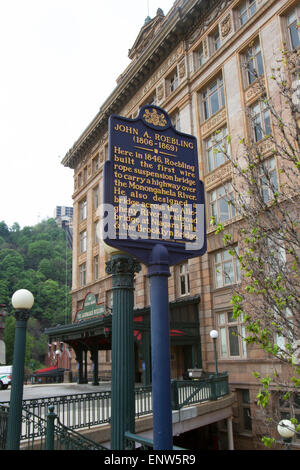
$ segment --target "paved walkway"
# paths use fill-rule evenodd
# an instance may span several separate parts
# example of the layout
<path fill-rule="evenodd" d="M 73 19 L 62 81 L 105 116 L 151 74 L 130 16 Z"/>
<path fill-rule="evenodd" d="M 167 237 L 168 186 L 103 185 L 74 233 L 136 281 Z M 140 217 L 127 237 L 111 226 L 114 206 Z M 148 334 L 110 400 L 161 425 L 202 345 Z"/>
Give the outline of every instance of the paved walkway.
<path fill-rule="evenodd" d="M 32 399 L 45 397 L 58 396 L 77 394 L 104 391 L 110 390 L 111 386 L 110 382 L 102 382 L 95 386 L 90 383 L 86 384 L 68 383 L 39 384 L 32 384 L 24 385 L 23 394 L 23 400 Z M 10 387 L 6 390 L 0 390 L 0 402 L 6 402 L 10 400 Z"/>

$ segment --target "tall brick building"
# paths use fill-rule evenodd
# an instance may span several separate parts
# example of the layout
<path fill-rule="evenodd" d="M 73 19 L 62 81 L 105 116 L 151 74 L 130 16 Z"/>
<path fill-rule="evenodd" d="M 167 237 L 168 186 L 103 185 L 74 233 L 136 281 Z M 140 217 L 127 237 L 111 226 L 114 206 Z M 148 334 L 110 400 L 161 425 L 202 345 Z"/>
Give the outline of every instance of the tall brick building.
<path fill-rule="evenodd" d="M 209 222 L 212 216 L 234 229 L 239 220 L 232 205 L 224 204 L 223 187 L 230 188 L 232 173 L 231 163 L 217 150 L 213 137 L 218 130 L 218 138 L 233 155 L 240 151 L 239 139 L 250 134 L 249 124 L 245 116 L 245 108 L 252 108 L 265 127 L 270 125 L 258 103 L 259 94 L 256 81 L 242 66 L 248 57 L 252 57 L 257 74 L 264 77 L 266 89 L 271 93 L 273 88 L 269 73 L 275 55 L 286 41 L 288 48 L 298 48 L 300 40 L 296 26 L 300 13 L 300 2 L 285 0 L 176 0 L 172 8 L 166 15 L 159 9 L 154 19 L 147 18 L 129 52 L 130 64 L 119 76 L 116 87 L 101 107 L 98 113 L 65 156 L 62 163 L 74 171 L 73 260 L 73 277 L 72 292 L 74 325 L 78 320 L 78 312 L 82 311 L 86 295 L 93 293 L 97 303 L 103 306 L 106 313 L 112 308 L 111 278 L 105 273 L 105 262 L 110 258 L 98 238 L 97 227 L 102 196 L 103 163 L 108 159 L 108 119 L 111 113 L 131 118 L 137 117 L 140 107 L 146 104 L 156 104 L 168 112 L 176 129 L 196 136 L 198 140 L 200 178 L 205 184 L 208 250 L 204 256 L 172 267 L 169 282 L 169 294 L 171 318 L 171 378 L 182 378 L 188 368 L 198 367 L 207 372 L 215 370 L 213 343 L 208 332 L 213 329 L 218 330 L 219 371 L 228 371 L 231 390 L 235 393 L 234 418 L 235 448 L 254 448 L 255 424 L 253 420 L 258 381 L 252 375 L 253 369 L 264 374 L 271 365 L 271 359 L 255 346 L 248 347 L 242 340 L 243 324 L 232 316 L 231 296 L 233 287 L 240 282 L 240 273 L 237 261 L 224 247 L 222 237 Z M 142 367 L 149 356 L 149 319 L 149 283 L 146 266 L 135 277 L 136 361 L 136 381 L 149 383 L 149 370 Z M 99 375 L 103 377 L 110 374 L 109 321 L 99 353 L 97 348 Z M 255 138 L 261 146 L 275 178 L 280 179 L 274 154 L 262 137 L 256 134 Z M 233 136 L 229 145 L 226 139 L 227 134 Z M 139 323 L 144 325 L 144 331 L 138 328 Z"/>

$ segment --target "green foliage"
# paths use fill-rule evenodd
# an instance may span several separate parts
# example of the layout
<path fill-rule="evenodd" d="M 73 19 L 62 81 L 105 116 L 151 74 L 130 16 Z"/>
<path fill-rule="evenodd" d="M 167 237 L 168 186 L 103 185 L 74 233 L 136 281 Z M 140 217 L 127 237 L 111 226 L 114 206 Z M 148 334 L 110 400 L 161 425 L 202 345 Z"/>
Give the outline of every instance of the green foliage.
<path fill-rule="evenodd" d="M 7 363 L 12 363 L 13 355 L 14 331 L 15 321 L 11 304 L 11 297 L 16 290 L 23 288 L 30 290 L 34 296 L 35 300 L 28 323 L 25 362 L 26 367 L 33 368 L 42 365 L 44 356 L 47 350 L 47 339 L 43 332 L 47 327 L 65 323 L 71 318 L 71 297 L 70 293 L 72 253 L 66 246 L 65 232 L 57 226 L 55 220 L 49 219 L 35 226 L 21 229 L 18 223 L 14 223 L 12 227 L 8 228 L 4 221 L 0 222 L 0 303 L 6 304 L 6 312 L 4 338 L 6 345 Z"/>

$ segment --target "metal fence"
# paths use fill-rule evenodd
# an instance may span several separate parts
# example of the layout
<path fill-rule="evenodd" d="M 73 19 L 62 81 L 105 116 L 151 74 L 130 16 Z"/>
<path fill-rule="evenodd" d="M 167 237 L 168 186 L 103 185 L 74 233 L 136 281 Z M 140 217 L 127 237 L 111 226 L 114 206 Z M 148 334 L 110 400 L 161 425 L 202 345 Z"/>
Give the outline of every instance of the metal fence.
<path fill-rule="evenodd" d="M 41 420 L 46 420 L 49 408 L 53 406 L 56 414 L 59 418 L 60 426 L 64 426 L 70 430 L 86 428 L 103 424 L 109 423 L 111 418 L 111 391 L 101 391 L 88 393 L 49 397 L 23 400 L 23 413 L 27 412 L 32 415 L 32 420 L 24 419 L 22 425 L 21 440 L 34 440 L 41 435 Z M 171 387 L 172 397 L 172 408 L 176 410 L 182 407 L 217 399 L 229 393 L 227 373 L 224 373 L 197 380 L 179 381 L 172 381 Z M 137 387 L 135 390 L 135 413 L 136 417 L 152 414 L 152 386 L 146 387 Z M 7 418 L 9 402 L 2 402 L 0 405 L 0 441 L 5 439 L 5 432 L 7 424 Z"/>

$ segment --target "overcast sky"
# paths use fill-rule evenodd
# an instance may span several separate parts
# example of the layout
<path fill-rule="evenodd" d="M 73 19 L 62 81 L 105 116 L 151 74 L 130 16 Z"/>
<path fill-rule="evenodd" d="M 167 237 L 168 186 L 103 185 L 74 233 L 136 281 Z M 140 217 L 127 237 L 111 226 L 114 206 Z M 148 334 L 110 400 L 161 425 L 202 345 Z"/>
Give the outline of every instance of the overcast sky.
<path fill-rule="evenodd" d="M 167 14 L 175 0 L 0 0 L 0 154 L 1 170 L 0 193 L 0 218 L 10 227 L 17 221 L 21 227 L 35 224 L 48 217 L 52 217 L 56 205 L 72 205 L 73 171 L 61 165 L 61 160 L 95 116 L 100 107 L 116 86 L 116 79 L 129 63 L 128 53 L 148 15 L 153 19 L 159 7 Z"/>

